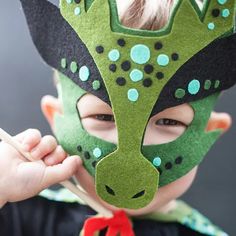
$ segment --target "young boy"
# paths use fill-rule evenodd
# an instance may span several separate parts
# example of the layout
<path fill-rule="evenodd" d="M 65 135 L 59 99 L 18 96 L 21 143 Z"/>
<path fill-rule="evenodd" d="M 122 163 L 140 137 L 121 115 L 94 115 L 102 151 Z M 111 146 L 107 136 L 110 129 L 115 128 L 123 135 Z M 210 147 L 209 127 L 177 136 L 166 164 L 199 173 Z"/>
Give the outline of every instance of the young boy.
<path fill-rule="evenodd" d="M 51 136 L 41 137 L 40 132 L 36 130 L 28 130 L 13 138 L 23 145 L 25 150 L 30 152 L 36 162 L 26 162 L 19 153 L 7 144 L 1 142 L 0 151 L 0 165 L 1 171 L 0 192 L 2 209 L 1 214 L 1 235 L 78 235 L 81 231 L 85 220 L 91 215 L 96 214 L 89 207 L 75 203 L 58 202 L 39 197 L 30 198 L 51 185 L 65 180 L 75 175 L 83 189 L 98 202 L 114 212 L 121 207 L 132 219 L 135 235 L 226 235 L 197 212 L 176 199 L 188 189 L 194 179 L 199 162 L 219 134 L 219 129 L 226 130 L 230 127 L 231 121 L 230 116 L 226 114 L 210 113 L 220 90 L 225 89 L 234 84 L 234 79 L 226 85 L 214 77 L 203 80 L 191 79 L 191 74 L 178 70 L 183 79 L 175 78 L 175 100 L 167 93 L 173 89 L 173 84 L 166 85 L 165 79 L 172 74 L 165 68 L 170 62 L 172 67 L 178 69 L 174 63 L 188 54 L 174 52 L 168 57 L 162 50 L 164 40 L 158 35 L 153 49 L 158 56 L 155 69 L 145 40 L 133 46 L 129 42 L 130 38 L 119 37 L 116 47 L 107 51 L 108 46 L 95 41 L 96 37 L 86 43 L 86 47 L 91 48 L 90 41 L 96 45 L 94 58 L 104 78 L 112 80 L 112 75 L 118 72 L 124 76 L 115 75 L 117 87 L 99 79 L 99 74 L 83 44 L 67 30 L 79 27 L 84 32 L 80 37 L 85 41 L 87 34 L 85 25 L 95 24 L 94 28 L 99 30 L 93 35 L 103 32 L 107 36 L 107 31 L 100 24 L 99 20 L 94 21 L 99 15 L 98 4 L 86 0 L 87 8 L 83 8 L 83 1 L 61 1 L 62 13 L 73 28 L 68 28 L 65 22 L 59 26 L 62 20 L 54 6 L 45 1 L 26 1 L 21 2 L 26 14 L 33 39 L 43 58 L 56 69 L 59 65 L 54 60 L 60 50 L 61 61 L 57 85 L 59 98 L 47 96 L 42 99 L 42 109 L 60 144 Z M 128 18 L 137 24 L 134 28 L 149 28 L 143 17 L 135 17 L 141 12 L 145 15 L 143 2 L 134 3 L 124 15 L 123 24 L 129 27 Z M 96 57 L 108 53 L 109 65 L 109 74 L 104 73 Z M 69 61 L 64 52 L 76 53 L 76 57 L 71 56 L 74 60 L 81 55 L 86 55 L 86 67 L 82 62 Z M 92 22 L 83 21 L 81 25 L 77 22 L 85 10 L 94 18 Z M 132 61 L 119 58 L 127 51 L 126 45 L 131 48 L 130 56 Z M 171 2 L 167 1 L 167 7 L 164 11 L 162 20 L 169 13 Z M 47 38 L 45 32 L 49 35 L 54 30 L 62 34 Z M 100 3 L 106 19 L 107 9 L 106 3 Z M 126 98 L 121 90 L 126 84 L 129 85 Z M 128 75 L 135 85 L 141 82 L 143 87 L 136 87 L 127 79 Z M 67 37 L 63 40 L 65 48 L 59 47 L 62 35 Z M 148 25 L 158 25 L 153 31 L 162 27 L 164 23 L 154 23 Z M 180 10 L 189 10 L 189 5 L 185 2 Z M 81 158 L 74 156 L 67 157 L 67 153 L 72 154 L 80 154 Z M 78 54 L 74 48 L 78 46 L 83 53 Z M 99 58 L 107 68 L 107 59 Z M 114 14 L 114 2 L 110 1 L 111 10 Z M 232 3 L 225 5 L 221 3 L 232 11 Z M 224 28 L 233 28 L 226 21 Z M 189 95 L 182 89 L 187 86 Z M 206 138 L 204 127 L 210 135 Z M 67 45 L 67 38 L 74 46 Z M 199 83 L 205 90 L 200 92 Z M 119 30 L 118 26 L 113 25 L 113 29 Z M 93 78 L 92 84 L 85 83 Z M 24 200 L 28 200 L 16 203 L 6 203 Z M 191 51 L 190 45 L 183 44 Z M 68 13 L 73 9 L 73 17 Z M 45 41 L 49 43 L 50 47 L 44 45 Z M 157 1 L 158 7 L 164 4 Z M 209 44 L 212 38 L 205 39 Z M 184 80 L 187 74 L 190 81 Z M 206 93 L 211 88 L 216 90 Z M 184 27 L 184 16 L 181 21 Z M 208 24 L 209 31 L 213 26 Z M 38 23 L 39 18 L 44 24 Z M 110 37 L 109 42 L 115 41 Z M 44 160 L 43 164 L 37 160 Z M 151 87 L 155 89 L 144 90 Z"/>

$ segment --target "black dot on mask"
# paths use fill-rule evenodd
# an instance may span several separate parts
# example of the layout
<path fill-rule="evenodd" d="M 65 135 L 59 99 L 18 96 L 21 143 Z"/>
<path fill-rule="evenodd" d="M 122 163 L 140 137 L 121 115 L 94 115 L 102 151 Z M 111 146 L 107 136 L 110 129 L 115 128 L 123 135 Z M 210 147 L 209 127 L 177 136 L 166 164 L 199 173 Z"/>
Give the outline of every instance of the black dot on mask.
<path fill-rule="evenodd" d="M 126 43 L 124 39 L 120 38 L 122 39 L 118 39 L 117 42 L 117 44 L 122 47 L 124 47 Z"/>
<path fill-rule="evenodd" d="M 218 9 L 213 9 L 212 12 L 212 16 L 214 17 L 218 17 L 220 14 L 220 10 Z"/>
<path fill-rule="evenodd" d="M 179 58 L 179 57 L 178 53 L 173 53 L 171 56 L 171 57 L 173 61 L 177 61 Z"/>
<path fill-rule="evenodd" d="M 154 46 L 155 49 L 158 50 L 162 49 L 163 45 L 161 42 L 156 42 Z"/>
<path fill-rule="evenodd" d="M 77 147 L 78 152 L 81 152 L 82 151 L 82 147 L 83 146 L 79 145 Z"/>
<path fill-rule="evenodd" d="M 172 163 L 170 162 L 168 162 L 165 164 L 165 168 L 168 170 L 170 170 L 172 167 Z"/>
<path fill-rule="evenodd" d="M 149 78 L 145 79 L 143 81 L 143 86 L 146 87 L 150 87 L 152 84 L 152 80 Z"/>
<path fill-rule="evenodd" d="M 117 68 L 118 67 L 114 64 L 110 64 L 112 65 L 109 65 L 109 70 L 113 72 L 116 72 Z"/>
<path fill-rule="evenodd" d="M 93 167 L 95 168 L 97 164 L 97 162 L 95 161 L 93 161 L 92 164 Z"/>
<path fill-rule="evenodd" d="M 113 189 L 106 185 L 105 186 L 107 193 L 109 193 L 111 195 L 115 196 L 115 193 Z"/>
<path fill-rule="evenodd" d="M 128 61 L 124 61 L 121 65 L 122 70 L 127 71 L 129 71 L 131 67 L 131 63 Z"/>
<path fill-rule="evenodd" d="M 116 83 L 121 86 L 123 86 L 127 83 L 126 82 L 125 78 L 121 77 L 119 77 L 116 79 Z"/>
<path fill-rule="evenodd" d="M 144 70 L 147 74 L 151 74 L 153 72 L 154 68 L 152 65 L 148 64 L 149 65 L 145 65 Z"/>
<path fill-rule="evenodd" d="M 76 3 L 78 4 L 82 1 L 80 0 L 74 0 L 75 2 Z"/>
<path fill-rule="evenodd" d="M 86 159 L 90 159 L 90 155 L 89 152 L 85 151 L 87 152 L 84 152 L 84 156 Z"/>
<path fill-rule="evenodd" d="M 98 54 L 102 54 L 104 51 L 104 47 L 100 45 L 96 47 L 96 51 Z"/>
<path fill-rule="evenodd" d="M 160 72 L 157 72 L 156 75 L 157 79 L 160 80 L 164 78 L 164 73 Z"/>
<path fill-rule="evenodd" d="M 182 163 L 183 159 L 181 156 L 177 157 L 175 160 L 175 164 L 177 164 L 177 165 Z"/>

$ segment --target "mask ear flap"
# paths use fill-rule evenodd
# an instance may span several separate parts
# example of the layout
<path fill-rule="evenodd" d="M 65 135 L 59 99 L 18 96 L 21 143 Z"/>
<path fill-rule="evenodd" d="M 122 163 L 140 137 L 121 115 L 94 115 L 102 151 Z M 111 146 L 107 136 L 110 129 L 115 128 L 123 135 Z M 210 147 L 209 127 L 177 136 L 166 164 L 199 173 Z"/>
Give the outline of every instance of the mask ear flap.
<path fill-rule="evenodd" d="M 39 53 L 46 63 L 55 69 L 59 71 L 71 79 L 83 89 L 97 96 L 104 101 L 110 104 L 109 98 L 106 89 L 99 71 L 95 63 L 86 46 L 73 29 L 63 17 L 60 12 L 59 8 L 46 0 L 20 0 L 25 14 L 32 39 Z M 98 92 L 93 89 L 93 80 L 84 81 L 80 80 L 78 70 L 85 65 L 89 70 L 89 74 L 90 78 L 96 78 L 100 83 L 100 88 Z M 70 65 L 73 61 L 74 68 L 71 69 Z"/>

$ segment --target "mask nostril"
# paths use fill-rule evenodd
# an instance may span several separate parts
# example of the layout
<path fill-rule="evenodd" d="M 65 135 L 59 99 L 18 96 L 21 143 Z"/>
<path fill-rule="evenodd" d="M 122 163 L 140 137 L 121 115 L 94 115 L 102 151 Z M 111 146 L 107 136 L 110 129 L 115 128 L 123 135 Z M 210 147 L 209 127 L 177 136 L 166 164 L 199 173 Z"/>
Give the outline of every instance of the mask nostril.
<path fill-rule="evenodd" d="M 109 193 L 111 195 L 115 196 L 115 193 L 113 189 L 106 185 L 105 186 L 107 193 Z"/>
<path fill-rule="evenodd" d="M 145 194 L 145 190 L 143 190 L 139 192 L 132 197 L 134 199 L 138 198 L 144 195 Z"/>

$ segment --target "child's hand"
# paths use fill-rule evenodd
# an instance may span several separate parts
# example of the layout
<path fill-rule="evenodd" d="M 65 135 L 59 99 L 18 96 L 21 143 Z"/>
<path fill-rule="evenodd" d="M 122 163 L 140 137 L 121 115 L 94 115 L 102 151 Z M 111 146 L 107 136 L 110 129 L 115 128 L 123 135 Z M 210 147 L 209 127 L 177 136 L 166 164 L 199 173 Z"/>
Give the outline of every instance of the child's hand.
<path fill-rule="evenodd" d="M 47 136 L 41 137 L 39 130 L 29 129 L 15 136 L 14 139 L 20 143 L 26 152 L 30 152 L 31 156 L 36 161 L 32 162 L 27 161 L 22 155 L 9 145 L 3 142 L 0 143 L 0 206 L 4 204 L 8 201 L 11 202 L 23 200 L 32 197 L 51 185 L 64 181 L 71 177 L 82 163 L 81 159 L 77 156 L 68 157 L 62 148 L 57 143 L 53 136 Z"/>

